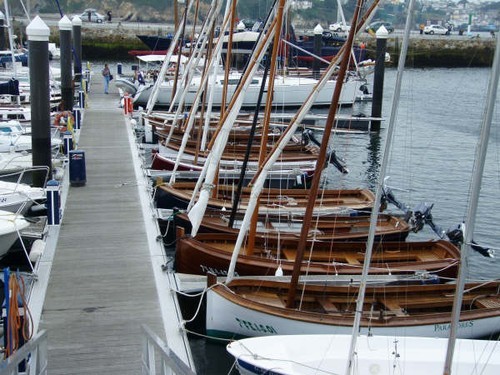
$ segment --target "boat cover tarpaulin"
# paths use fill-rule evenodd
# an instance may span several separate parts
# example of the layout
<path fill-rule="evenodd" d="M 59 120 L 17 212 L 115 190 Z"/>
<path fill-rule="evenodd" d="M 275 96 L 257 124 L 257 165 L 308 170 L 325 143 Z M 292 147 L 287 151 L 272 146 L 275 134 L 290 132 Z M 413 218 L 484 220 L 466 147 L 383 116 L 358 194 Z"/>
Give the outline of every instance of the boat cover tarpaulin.
<path fill-rule="evenodd" d="M 19 95 L 19 81 L 15 79 L 10 79 L 9 81 L 0 83 L 0 94 L 3 95 Z"/>

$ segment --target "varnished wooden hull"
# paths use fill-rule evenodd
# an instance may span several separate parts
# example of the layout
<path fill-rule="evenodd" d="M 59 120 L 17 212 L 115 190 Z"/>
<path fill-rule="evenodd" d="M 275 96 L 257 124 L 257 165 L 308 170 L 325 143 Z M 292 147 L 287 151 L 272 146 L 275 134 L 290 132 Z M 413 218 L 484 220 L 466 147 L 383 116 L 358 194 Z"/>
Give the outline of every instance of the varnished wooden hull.
<path fill-rule="evenodd" d="M 235 279 L 228 285 L 212 285 L 207 291 L 207 304 L 206 327 L 208 336 L 231 338 L 254 336 L 285 334 L 351 334 L 358 291 L 358 286 L 298 285 L 300 290 L 296 295 L 303 297 L 303 303 L 292 308 L 285 307 L 289 283 L 262 280 L 258 278 L 249 279 Z M 429 284 L 427 285 L 400 285 L 368 286 L 366 291 L 360 333 L 365 334 L 392 336 L 402 336 L 449 337 L 451 311 L 456 284 Z M 464 300 L 458 330 L 458 338 L 479 338 L 499 332 L 500 322 L 500 311 L 499 280 L 482 283 L 467 283 L 465 287 Z"/>
<path fill-rule="evenodd" d="M 355 216 L 335 215 L 324 217 L 315 217 L 312 221 L 312 226 L 309 232 L 309 238 L 321 241 L 333 240 L 338 241 L 362 241 L 367 239 L 370 221 L 370 216 L 365 214 Z M 258 217 L 257 230 L 258 235 L 268 238 L 282 238 L 299 239 L 302 223 L 302 217 L 295 217 L 291 215 L 265 215 Z M 229 227 L 230 213 L 206 211 L 197 233 L 224 233 L 236 235 L 239 233 L 240 223 L 243 218 L 243 212 L 235 215 L 233 227 Z M 378 219 L 375 236 L 375 240 L 396 241 L 404 241 L 407 237 L 411 228 L 407 222 L 400 218 L 393 216 L 380 214 Z M 176 226 L 184 228 L 185 232 L 190 233 L 191 229 L 191 223 L 186 212 L 180 212 L 175 215 L 174 221 Z"/>
<path fill-rule="evenodd" d="M 333 214 L 348 213 L 354 210 L 364 210 L 371 209 L 374 199 L 373 193 L 366 189 L 345 189 L 341 190 L 328 190 L 320 192 L 314 209 L 314 213 L 324 215 Z M 288 213 L 299 215 L 304 214 L 307 203 L 311 198 L 307 189 L 264 189 L 262 193 L 259 208 L 259 213 L 278 213 L 283 214 Z M 156 201 L 158 208 L 176 208 L 185 209 L 190 201 L 194 183 L 177 183 L 172 186 L 167 184 L 157 186 Z M 231 185 L 218 185 L 214 192 L 214 197 L 209 199 L 208 208 L 215 209 L 231 210 L 236 187 Z M 239 208 L 242 211 L 246 210 L 252 188 L 243 188 Z"/>
<path fill-rule="evenodd" d="M 459 251 L 455 246 L 446 241 L 425 241 L 421 242 L 376 242 L 370 270 L 370 274 L 410 274 L 425 272 L 445 277 L 455 277 L 458 263 Z M 199 233 L 195 238 L 178 233 L 176 244 L 176 255 L 175 268 L 177 272 L 203 275 L 210 272 L 220 276 L 225 276 L 229 266 L 237 236 L 230 234 Z M 312 275 L 352 274 L 361 275 L 366 247 L 365 242 L 355 242 L 351 241 L 339 242 L 331 241 L 308 241 L 301 273 Z M 236 273 L 240 276 L 275 275 L 279 266 L 285 275 L 292 274 L 298 244 L 298 240 L 284 236 L 279 238 L 266 238 L 262 235 L 257 237 L 253 252 L 249 252 L 244 243 L 236 265 Z"/>

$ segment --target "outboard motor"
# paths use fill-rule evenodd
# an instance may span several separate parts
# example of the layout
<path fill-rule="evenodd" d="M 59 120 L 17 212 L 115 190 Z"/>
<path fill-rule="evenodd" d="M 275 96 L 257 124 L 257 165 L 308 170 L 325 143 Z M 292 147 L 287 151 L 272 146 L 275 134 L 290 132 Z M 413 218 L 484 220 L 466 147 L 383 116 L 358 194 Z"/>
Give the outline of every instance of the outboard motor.
<path fill-rule="evenodd" d="M 384 186 L 383 189 L 382 194 L 383 192 L 382 198 L 384 201 L 392 204 L 407 214 L 410 211 L 408 205 L 404 204 L 404 203 L 397 200 L 393 193 L 391 188 L 387 186 Z"/>
<path fill-rule="evenodd" d="M 447 236 L 451 243 L 452 243 L 457 246 L 459 246 L 463 243 L 464 239 L 463 232 L 459 225 L 458 227 L 457 227 L 453 229 L 449 229 L 446 233 Z"/>
<path fill-rule="evenodd" d="M 332 150 L 328 152 L 327 158 L 327 162 L 335 166 L 341 173 L 346 174 L 350 172 L 346 167 L 344 161 L 339 159 L 336 155 L 335 151 Z M 307 145 L 310 141 L 314 144 L 319 147 L 321 144 L 316 138 L 313 130 L 306 128 L 302 134 L 302 144 Z"/>
<path fill-rule="evenodd" d="M 315 138 L 314 133 L 311 129 L 306 128 L 302 133 L 302 144 L 305 145 L 309 144 L 309 142 L 313 142 L 315 145 L 319 147 L 320 145 L 319 141 Z"/>
<path fill-rule="evenodd" d="M 456 246 L 460 246 L 464 241 L 464 235 L 460 224 L 456 227 L 448 230 L 446 234 L 450 241 Z M 477 244 L 473 239 L 471 242 L 471 248 L 475 251 L 479 253 L 483 256 L 493 258 L 495 257 L 495 253 L 494 249 L 487 248 Z"/>
<path fill-rule="evenodd" d="M 432 220 L 432 216 L 431 211 L 433 207 L 433 204 L 429 205 L 426 203 L 420 203 L 413 211 L 413 231 L 416 232 L 422 230 L 425 224 L 429 224 L 432 228 L 434 224 Z"/>
<path fill-rule="evenodd" d="M 336 167 L 341 173 L 345 174 L 349 173 L 349 171 L 345 166 L 337 157 L 334 150 L 331 150 L 328 155 L 328 162 Z"/>

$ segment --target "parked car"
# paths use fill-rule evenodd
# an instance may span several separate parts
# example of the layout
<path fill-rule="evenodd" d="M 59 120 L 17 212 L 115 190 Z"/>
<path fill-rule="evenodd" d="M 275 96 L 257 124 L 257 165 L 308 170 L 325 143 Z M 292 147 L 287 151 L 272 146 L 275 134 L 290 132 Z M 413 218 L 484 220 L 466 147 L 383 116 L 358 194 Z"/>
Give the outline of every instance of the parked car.
<path fill-rule="evenodd" d="M 80 14 L 76 16 L 80 17 L 83 21 L 89 22 L 102 23 L 105 21 L 106 17 L 103 15 L 97 12 L 96 9 L 88 8 L 90 9 L 86 9 Z"/>
<path fill-rule="evenodd" d="M 347 24 L 343 22 L 337 22 L 329 25 L 329 29 L 330 31 L 339 32 L 343 32 L 348 33 L 350 30 L 350 25 Z"/>
<path fill-rule="evenodd" d="M 429 25 L 424 27 L 424 33 L 426 34 L 435 35 L 433 34 L 440 35 L 450 35 L 450 30 L 447 28 L 443 26 L 439 25 Z"/>
<path fill-rule="evenodd" d="M 471 31 L 476 32 L 498 32 L 498 28 L 494 25 L 471 25 Z"/>
<path fill-rule="evenodd" d="M 394 27 L 391 22 L 383 21 L 375 21 L 377 22 L 373 22 L 367 26 L 365 30 L 366 32 L 370 32 L 370 30 L 374 32 L 378 32 L 376 31 L 382 26 L 384 26 L 389 33 L 395 32 L 394 31 Z"/>

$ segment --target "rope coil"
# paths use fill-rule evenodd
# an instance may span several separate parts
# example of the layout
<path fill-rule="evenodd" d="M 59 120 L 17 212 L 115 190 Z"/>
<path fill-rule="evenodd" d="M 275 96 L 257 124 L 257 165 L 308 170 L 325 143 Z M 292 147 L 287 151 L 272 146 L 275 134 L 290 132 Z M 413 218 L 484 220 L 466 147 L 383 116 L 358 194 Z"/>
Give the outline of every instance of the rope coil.
<path fill-rule="evenodd" d="M 9 278 L 10 293 L 9 297 L 9 308 L 7 313 L 6 346 L 4 354 L 4 359 L 15 353 L 20 346 L 21 333 L 24 343 L 32 338 L 33 319 L 29 309 L 25 294 L 26 290 L 25 282 L 23 277 L 19 277 L 21 284 L 19 283 L 18 276 L 12 273 Z M 20 307 L 19 301 L 22 302 Z"/>

